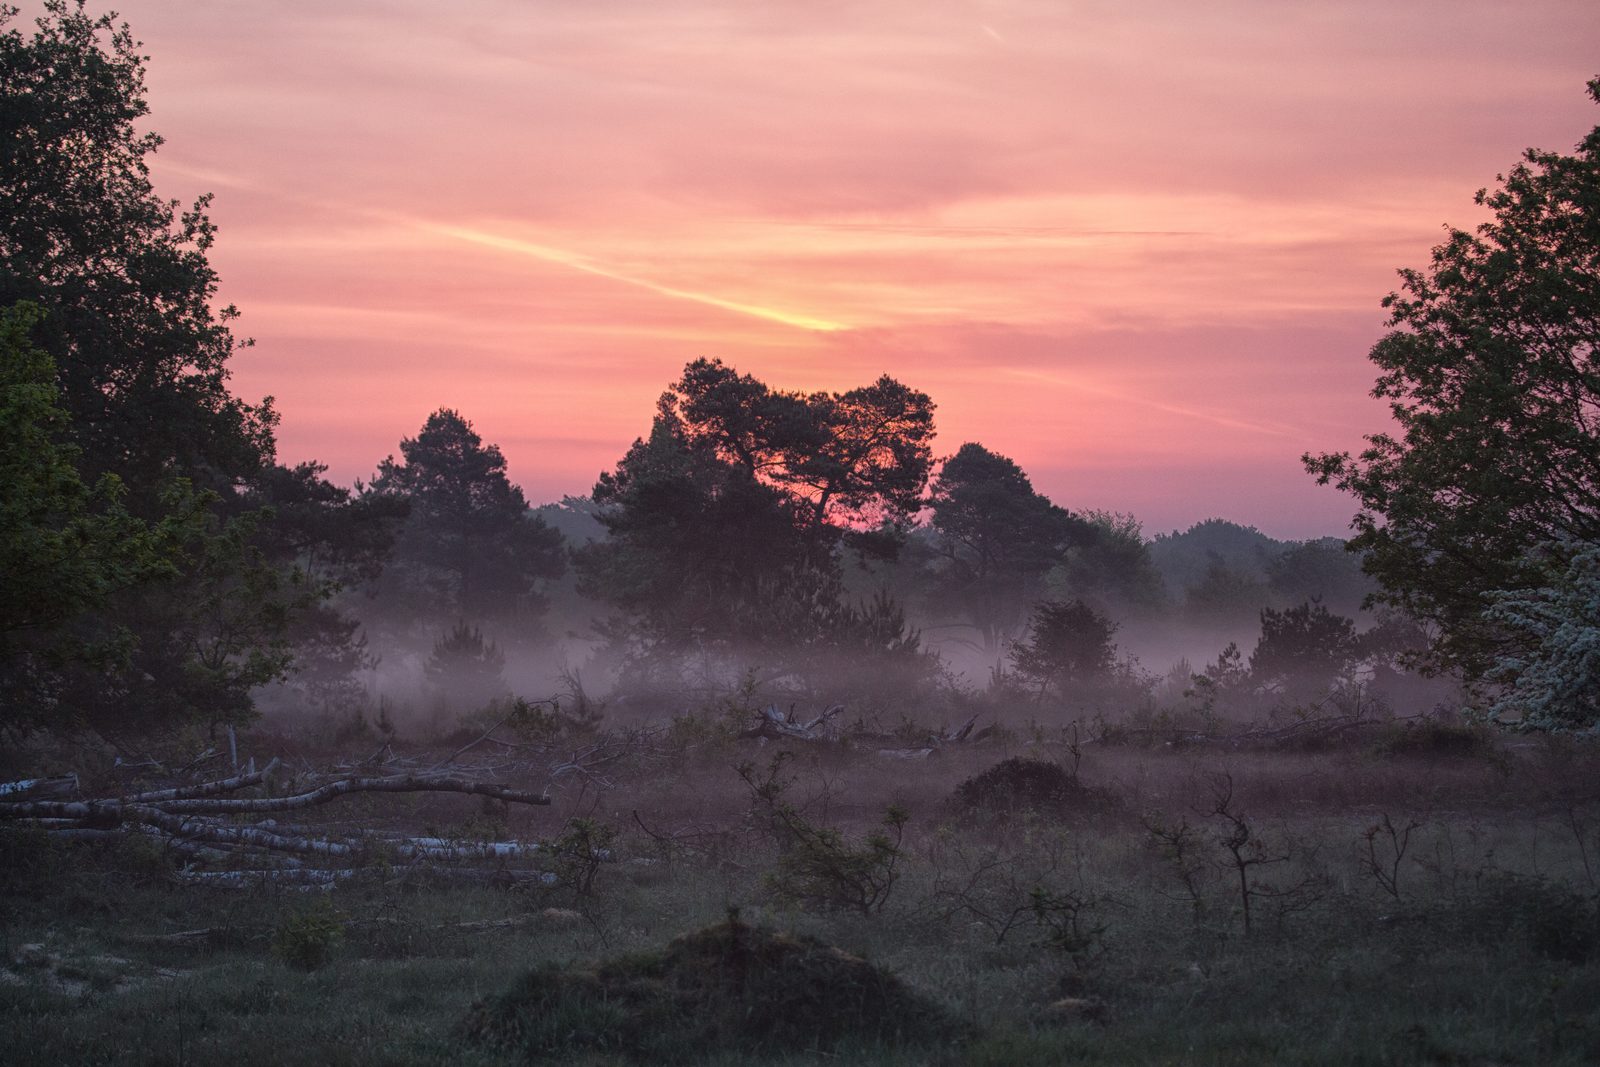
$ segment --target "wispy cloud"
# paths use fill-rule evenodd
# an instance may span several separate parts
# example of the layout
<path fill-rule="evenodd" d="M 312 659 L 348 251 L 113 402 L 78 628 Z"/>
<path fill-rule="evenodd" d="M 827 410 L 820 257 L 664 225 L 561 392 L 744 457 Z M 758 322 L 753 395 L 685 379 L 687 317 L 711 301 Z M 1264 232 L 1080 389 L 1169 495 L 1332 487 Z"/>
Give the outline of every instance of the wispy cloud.
<path fill-rule="evenodd" d="M 799 329 L 826 332 L 850 328 L 848 324 L 817 316 L 733 300 L 702 292 L 692 291 L 624 273 L 596 263 L 580 254 L 547 245 L 452 224 L 410 220 L 410 224 L 422 232 L 435 234 L 508 253 L 559 265 L 672 298 L 691 302 Z"/>

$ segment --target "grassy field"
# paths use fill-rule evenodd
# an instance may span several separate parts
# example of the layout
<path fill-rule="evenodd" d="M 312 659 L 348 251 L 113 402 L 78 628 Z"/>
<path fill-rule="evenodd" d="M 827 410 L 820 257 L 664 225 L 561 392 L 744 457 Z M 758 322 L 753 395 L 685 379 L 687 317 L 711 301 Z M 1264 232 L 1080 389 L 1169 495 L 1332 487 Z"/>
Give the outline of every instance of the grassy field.
<path fill-rule="evenodd" d="M 836 1033 L 754 1053 L 734 1036 L 719 1049 L 670 1029 L 695 1011 L 682 990 L 641 1062 L 775 1063 L 1576 1064 L 1600 1062 L 1600 935 L 1594 865 L 1600 862 L 1600 751 L 1575 742 L 1355 744 L 1317 752 L 1228 752 L 1212 746 L 1085 747 L 1079 768 L 1063 749 L 1011 740 L 909 764 L 868 753 L 801 745 L 772 772 L 777 745 L 715 744 L 635 762 L 606 790 L 570 789 L 549 808 L 506 812 L 460 798 L 373 798 L 330 810 L 329 818 L 381 820 L 460 834 L 555 838 L 573 817 L 617 834 L 587 893 L 572 886 L 445 885 L 383 869 L 324 893 L 270 887 L 228 891 L 175 885 L 167 856 L 141 845 L 67 849 L 28 832 L 1 836 L 0 1061 L 9 1064 L 504 1063 L 547 1055 L 551 1062 L 626 1063 L 609 994 L 565 1005 L 562 1026 L 490 1044 L 467 1033 L 473 1006 L 507 993 L 532 967 L 575 976 L 646 974 L 674 937 L 738 916 L 748 927 L 808 935 L 886 970 L 940 1013 L 894 1036 Z M 804 1022 L 828 976 L 741 985 L 749 1019 Z M 1015 764 L 958 793 L 958 785 L 1012 757 L 1049 760 L 1055 770 Z M 902 828 L 882 820 L 892 804 L 906 813 Z M 651 997 L 666 987 L 638 979 Z"/>

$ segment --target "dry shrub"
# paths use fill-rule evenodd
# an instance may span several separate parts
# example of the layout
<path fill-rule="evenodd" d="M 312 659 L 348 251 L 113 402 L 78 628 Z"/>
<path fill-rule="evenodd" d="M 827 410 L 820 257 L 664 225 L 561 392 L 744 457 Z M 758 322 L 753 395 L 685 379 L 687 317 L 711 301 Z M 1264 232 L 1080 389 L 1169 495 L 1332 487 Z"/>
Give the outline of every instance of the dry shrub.
<path fill-rule="evenodd" d="M 463 1026 L 468 1039 L 533 1058 L 563 1059 L 586 1052 L 610 1053 L 649 1063 L 682 1062 L 721 1052 L 777 1053 L 860 1045 L 921 1045 L 951 1039 L 960 1028 L 940 1007 L 911 990 L 886 971 L 810 937 L 779 933 L 745 924 L 732 912 L 728 920 L 676 939 L 663 950 L 580 967 L 540 966 L 521 976 L 506 993 L 476 1003 Z"/>

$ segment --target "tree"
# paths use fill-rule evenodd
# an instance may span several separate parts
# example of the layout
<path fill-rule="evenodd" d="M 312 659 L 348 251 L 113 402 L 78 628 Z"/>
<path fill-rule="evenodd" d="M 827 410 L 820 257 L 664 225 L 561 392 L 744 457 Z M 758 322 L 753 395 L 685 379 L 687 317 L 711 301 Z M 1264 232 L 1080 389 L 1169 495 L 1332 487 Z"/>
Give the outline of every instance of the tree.
<path fill-rule="evenodd" d="M 1139 520 L 1130 514 L 1091 510 L 1080 515 L 1086 526 L 1076 537 L 1064 565 L 1052 577 L 1052 584 L 1107 610 L 1147 611 L 1160 605 L 1166 596 L 1162 579 L 1155 567 L 1150 545 L 1145 541 Z"/>
<path fill-rule="evenodd" d="M 1367 596 L 1375 590 L 1374 582 L 1363 572 L 1361 557 L 1346 550 L 1340 539 L 1330 537 L 1293 544 L 1266 564 L 1269 589 L 1284 603 L 1294 604 L 1315 598 L 1329 605 L 1330 609 L 1349 614 L 1359 611 Z"/>
<path fill-rule="evenodd" d="M 105 474 L 92 486 L 84 484 L 76 468 L 77 449 L 61 440 L 68 420 L 60 405 L 53 359 L 30 343 L 27 335 L 40 316 L 38 308 L 24 303 L 0 313 L 0 486 L 0 571 L 6 578 L 0 585 L 0 730 L 22 730 L 57 724 L 61 668 L 73 663 L 99 669 L 122 658 L 127 634 L 116 627 L 83 625 L 85 614 L 102 609 L 117 592 L 171 573 L 175 565 L 161 534 L 125 511 L 120 480 Z"/>
<path fill-rule="evenodd" d="M 1062 696 L 1070 696 L 1072 686 L 1102 682 L 1111 678 L 1116 667 L 1115 646 L 1111 641 L 1118 626 L 1086 603 L 1077 600 L 1065 602 L 1045 602 L 1036 606 L 1027 637 L 1012 648 L 1011 659 L 1016 672 L 1039 685 L 1039 695 L 1042 700 L 1052 687 Z"/>
<path fill-rule="evenodd" d="M 57 460 L 67 459 L 99 500 L 88 506 L 95 523 L 119 523 L 118 508 L 161 537 L 162 566 L 80 600 L 67 628 L 78 634 L 114 635 L 117 654 L 109 658 L 57 657 L 29 718 L 63 727 L 89 725 L 110 736 L 163 726 L 249 717 L 252 688 L 279 675 L 288 661 L 281 634 L 292 614 L 311 602 L 303 576 L 269 563 L 254 540 L 266 516 L 243 506 L 241 494 L 272 462 L 274 416 L 269 402 L 248 405 L 227 391 L 228 360 L 240 345 L 231 334 L 232 308 L 211 309 L 218 281 L 207 257 L 215 233 L 202 198 L 186 211 L 154 195 L 146 160 L 162 140 L 135 127 L 146 113 L 143 60 L 127 27 L 84 14 L 83 4 L 49 0 L 32 36 L 12 26 L 17 9 L 0 7 L 0 308 L 27 301 L 44 313 L 29 326 L 27 343 L 51 358 L 63 421 L 46 431 Z M 23 669 L 7 649 L 6 672 Z M 69 508 L 55 529 L 73 527 Z"/>
<path fill-rule="evenodd" d="M 1592 729 L 1600 722 L 1600 549 L 1587 548 L 1571 553 L 1559 570 L 1544 587 L 1495 594 L 1487 618 L 1518 636 L 1528 652 L 1503 656 L 1491 672 L 1490 679 L 1507 685 L 1488 709 L 1489 719 L 1523 729 L 1549 730 Z"/>
<path fill-rule="evenodd" d="M 884 375 L 871 385 L 841 393 L 776 391 L 749 375 L 741 375 L 718 360 L 699 359 L 686 365 L 683 376 L 659 400 L 658 418 L 678 428 L 688 449 L 742 469 L 748 476 L 785 492 L 802 523 L 819 531 L 867 528 L 906 520 L 922 507 L 921 497 L 932 463 L 932 399 Z"/>
<path fill-rule="evenodd" d="M 200 489 L 224 492 L 254 476 L 272 456 L 274 415 L 268 401 L 254 407 L 229 394 L 227 362 L 239 345 L 230 330 L 234 308 L 212 309 L 218 278 L 207 257 L 215 235 L 204 196 L 186 211 L 154 194 L 146 161 L 163 139 L 135 127 L 147 113 L 142 58 L 127 26 L 84 14 L 82 3 L 49 0 L 31 38 L 14 27 L 0 34 L 0 307 L 28 299 L 47 312 L 33 338 L 56 362 L 72 442 L 80 449 L 80 465 L 90 482 L 107 471 L 121 477 L 131 512 L 148 517 L 158 512 L 173 476 L 189 478 Z M 16 17 L 13 9 L 0 9 L 0 30 Z"/>
<path fill-rule="evenodd" d="M 326 465 L 307 461 L 292 467 L 274 465 L 263 472 L 240 500 L 246 511 L 260 511 L 267 516 L 256 537 L 265 558 L 284 569 L 298 568 L 314 597 L 290 618 L 285 636 L 295 658 L 286 685 L 296 701 L 325 712 L 354 710 L 367 696 L 356 674 L 377 664 L 362 625 L 339 600 L 340 594 L 378 580 L 389 557 L 398 528 L 409 512 L 408 502 L 400 497 L 369 493 L 358 494 L 325 480 Z"/>
<path fill-rule="evenodd" d="M 1308 601 L 1283 611 L 1267 608 L 1260 611 L 1262 635 L 1249 660 L 1250 673 L 1254 681 L 1270 690 L 1300 698 L 1312 698 L 1323 692 L 1355 662 L 1359 649 L 1353 621 L 1346 617 L 1334 614 L 1320 602 Z"/>
<path fill-rule="evenodd" d="M 440 610 L 479 619 L 512 617 L 519 612 L 536 616 L 545 608 L 540 583 L 559 576 L 566 568 L 562 536 L 531 513 L 521 490 L 507 479 L 505 458 L 495 445 L 485 445 L 466 419 L 454 410 L 442 409 L 429 416 L 418 435 L 400 442 L 401 459 L 385 458 L 369 489 L 369 497 L 405 501 L 410 513 L 396 540 L 389 595 L 401 592 L 427 605 L 412 605 L 413 612 L 433 614 Z"/>
<path fill-rule="evenodd" d="M 1509 679 L 1496 665 L 1526 659 L 1531 634 L 1490 609 L 1506 595 L 1539 597 L 1550 581 L 1552 555 L 1569 559 L 1600 544 L 1600 138 L 1599 126 L 1568 155 L 1530 149 L 1493 191 L 1480 190 L 1476 201 L 1493 215 L 1473 233 L 1452 229 L 1426 270 L 1403 270 L 1401 290 L 1385 298 L 1391 331 L 1372 348 L 1371 358 L 1381 370 L 1373 395 L 1388 400 L 1398 431 L 1372 434 L 1358 458 L 1344 452 L 1303 457 L 1312 474 L 1357 497 L 1350 548 L 1366 553 L 1366 569 L 1382 586 L 1377 598 L 1437 628 L 1432 666 L 1460 669 L 1468 680 Z M 1590 96 L 1600 103 L 1600 78 L 1589 83 Z"/>
<path fill-rule="evenodd" d="M 1199 581 L 1187 590 L 1185 596 L 1185 611 L 1193 622 L 1207 625 L 1236 626 L 1256 615 L 1267 600 L 1266 585 L 1246 573 L 1234 569 L 1215 557 Z"/>
<path fill-rule="evenodd" d="M 893 553 L 899 528 L 918 510 L 931 463 L 932 401 L 888 378 L 846 393 L 781 392 L 718 361 L 696 360 L 661 397 L 648 437 L 637 439 L 613 471 L 602 474 L 593 492 L 596 516 L 610 535 L 577 552 L 584 590 L 626 613 L 607 630 L 617 643 L 630 645 L 636 658 L 670 659 L 694 652 L 722 655 L 741 650 L 772 650 L 826 640 L 827 621 L 842 597 L 838 552 L 846 544 L 865 552 Z"/>
<path fill-rule="evenodd" d="M 930 493 L 931 524 L 938 536 L 938 555 L 934 561 L 933 592 L 938 601 L 954 607 L 979 636 L 984 653 L 994 654 L 1018 629 L 1029 601 L 1038 599 L 1045 573 L 1061 561 L 1069 545 L 1088 540 L 1088 525 L 1036 492 L 1018 464 L 975 443 L 967 443 L 944 462 Z"/>
<path fill-rule="evenodd" d="M 478 710 L 508 692 L 503 678 L 504 654 L 492 641 L 486 641 L 479 629 L 464 622 L 460 622 L 438 639 L 424 667 L 425 677 L 440 699 L 457 712 L 464 713 Z"/>

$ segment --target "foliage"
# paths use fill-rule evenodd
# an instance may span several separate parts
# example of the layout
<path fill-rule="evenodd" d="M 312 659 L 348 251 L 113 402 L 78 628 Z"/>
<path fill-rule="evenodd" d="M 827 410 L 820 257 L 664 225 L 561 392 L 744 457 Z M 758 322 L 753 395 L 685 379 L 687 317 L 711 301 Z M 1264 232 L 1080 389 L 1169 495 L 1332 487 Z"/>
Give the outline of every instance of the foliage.
<path fill-rule="evenodd" d="M 1078 516 L 1087 525 L 1079 530 L 1063 564 L 1052 572 L 1049 585 L 1055 595 L 1085 600 L 1104 610 L 1146 612 L 1158 607 L 1166 600 L 1166 593 L 1161 576 L 1155 567 L 1150 545 L 1144 538 L 1141 524 L 1133 515 L 1090 509 Z"/>
<path fill-rule="evenodd" d="M 583 590 L 623 613 L 603 630 L 633 662 L 670 670 L 693 658 L 741 670 L 740 655 L 769 667 L 775 653 L 836 642 L 841 628 L 877 644 L 914 641 L 902 618 L 895 634 L 883 632 L 898 611 L 847 607 L 838 551 L 847 544 L 866 554 L 893 552 L 900 526 L 916 511 L 931 462 L 932 402 L 889 378 L 845 394 L 781 392 L 712 360 L 689 363 L 682 377 L 662 396 L 648 438 L 637 440 L 612 472 L 603 473 L 592 495 L 608 537 L 576 552 Z"/>
<path fill-rule="evenodd" d="M 1488 719 L 1526 729 L 1548 730 L 1593 729 L 1600 725 L 1600 548 L 1592 547 L 1573 552 L 1553 553 L 1557 559 L 1566 554 L 1569 560 L 1539 588 L 1493 593 L 1486 618 L 1519 638 L 1514 643 L 1517 650 L 1499 658 L 1487 674 L 1490 681 L 1505 682 L 1505 689 L 1487 709 Z"/>
<path fill-rule="evenodd" d="M 146 114 L 143 59 L 128 28 L 63 0 L 48 0 L 31 36 L 13 26 L 16 8 L 0 8 L 0 309 L 26 300 L 44 311 L 29 331 L 31 343 L 51 359 L 64 420 L 34 430 L 65 448 L 44 464 L 63 477 L 68 462 L 92 494 L 82 502 L 103 530 L 121 525 L 130 572 L 111 577 L 102 592 L 79 602 L 64 626 L 111 655 L 25 664 L 34 692 L 32 721 L 63 728 L 87 725 L 118 735 L 201 722 L 249 718 L 252 688 L 281 675 L 289 657 L 286 629 L 328 592 L 267 546 L 271 516 L 253 490 L 272 468 L 274 414 L 269 402 L 249 405 L 228 392 L 229 359 L 242 344 L 232 334 L 233 308 L 212 309 L 218 279 L 207 258 L 215 235 L 204 196 L 186 211 L 154 194 L 147 162 L 162 140 L 136 127 Z M 84 567 L 104 567 L 106 555 L 87 543 Z M 120 517 L 124 513 L 147 525 L 146 535 Z M 149 550 L 150 537 L 161 543 L 152 568 Z M 71 717 L 37 710 L 71 706 Z M 45 367 L 30 357 L 28 374 Z"/>
<path fill-rule="evenodd" d="M 73 441 L 81 450 L 86 477 L 115 472 L 127 487 L 129 511 L 147 518 L 162 512 L 162 491 L 174 474 L 219 493 L 253 477 L 271 456 L 274 416 L 269 405 L 249 406 L 227 392 L 227 362 L 237 346 L 229 327 L 234 309 L 211 310 L 218 277 L 206 258 L 215 234 L 204 196 L 185 212 L 154 194 L 146 161 L 163 139 L 135 128 L 146 113 L 143 60 L 128 28 L 61 0 L 49 0 L 31 38 L 14 27 L 0 35 L 0 308 L 28 299 L 47 311 L 36 340 L 56 361 Z M 0 29 L 10 24 L 16 9 L 0 11 Z"/>
<path fill-rule="evenodd" d="M 1256 683 L 1282 693 L 1310 697 L 1323 692 L 1352 665 L 1357 656 L 1358 646 L 1353 620 L 1331 613 L 1322 603 L 1309 601 L 1285 610 L 1263 609 L 1261 613 L 1262 636 L 1249 660 L 1249 670 Z"/>
<path fill-rule="evenodd" d="M 611 848 L 618 834 L 615 827 L 591 818 L 575 818 L 570 820 L 559 837 L 541 843 L 541 848 L 549 858 L 548 873 L 555 875 L 555 886 L 558 891 L 579 897 L 588 897 L 594 894 L 596 879 L 604 864 L 612 858 Z"/>
<path fill-rule="evenodd" d="M 436 641 L 424 668 L 424 677 L 457 711 L 474 711 L 506 693 L 503 677 L 504 654 L 493 641 L 486 641 L 479 628 L 463 621 L 456 624 Z"/>
<path fill-rule="evenodd" d="M 287 965 L 298 970 L 309 971 L 319 969 L 329 961 L 343 940 L 344 930 L 343 920 L 326 897 L 320 897 L 310 905 L 294 910 L 279 924 L 273 935 L 272 952 Z"/>
<path fill-rule="evenodd" d="M 1114 644 L 1111 639 L 1118 626 L 1081 600 L 1066 602 L 1046 602 L 1036 606 L 1026 637 L 1013 646 L 1010 658 L 1016 672 L 1036 684 L 1041 699 L 1052 689 L 1065 697 L 1072 685 L 1103 680 L 1111 676 L 1116 665 Z"/>
<path fill-rule="evenodd" d="M 1194 524 L 1186 530 L 1156 535 L 1150 542 L 1150 555 L 1155 566 L 1166 583 L 1175 590 L 1188 589 L 1200 582 L 1213 564 L 1221 564 L 1233 572 L 1254 580 L 1264 579 L 1271 563 L 1284 550 L 1284 546 L 1256 529 L 1219 518 L 1210 518 Z"/>
<path fill-rule="evenodd" d="M 127 633 L 116 626 L 84 627 L 79 621 L 88 611 L 103 609 L 116 593 L 173 572 L 176 562 L 158 531 L 126 512 L 120 478 L 104 474 L 92 488 L 83 482 L 76 467 L 77 450 L 60 439 L 68 421 L 60 405 L 53 360 L 28 341 L 28 330 L 39 320 L 38 310 L 28 303 L 0 312 L 0 483 L 7 487 L 0 501 L 0 572 L 6 575 L 0 597 L 0 729 L 22 730 L 59 723 L 56 702 L 60 686 L 59 669 L 69 663 L 103 668 L 125 656 Z"/>
<path fill-rule="evenodd" d="M 1283 603 L 1295 604 L 1315 600 L 1328 605 L 1330 610 L 1350 617 L 1361 609 L 1364 601 L 1377 587 L 1362 569 L 1362 557 L 1346 548 L 1337 537 L 1294 543 L 1266 563 L 1269 590 Z"/>
<path fill-rule="evenodd" d="M 397 537 L 389 578 L 380 592 L 400 601 L 409 613 L 426 617 L 442 607 L 453 614 L 479 619 L 541 614 L 545 605 L 539 584 L 560 575 L 566 567 L 562 536 L 530 512 L 522 491 L 508 480 L 504 456 L 495 445 L 485 445 L 466 419 L 450 409 L 441 409 L 428 417 L 417 437 L 400 441 L 401 459 L 385 458 L 367 492 L 367 497 L 403 501 L 410 512 Z"/>
<path fill-rule="evenodd" d="M 958 609 L 963 619 L 977 631 L 984 652 L 995 653 L 1023 622 L 1026 605 L 1040 596 L 1047 571 L 1063 559 L 1069 545 L 1088 541 L 1091 527 L 1037 493 L 1025 473 L 1012 461 L 975 443 L 967 443 L 945 461 L 930 491 L 931 524 L 939 539 L 932 577 L 935 601 Z"/>
<path fill-rule="evenodd" d="M 367 697 L 357 673 L 376 665 L 377 657 L 369 651 L 366 631 L 337 595 L 373 581 L 381 574 L 408 508 L 404 499 L 376 494 L 358 494 L 326 480 L 324 464 L 306 461 L 291 468 L 275 464 L 265 469 L 244 494 L 245 505 L 267 514 L 256 536 L 264 557 L 281 567 L 299 569 L 315 596 L 289 619 L 285 639 L 295 655 L 289 685 L 300 703 L 329 714 L 358 714 Z"/>
<path fill-rule="evenodd" d="M 1373 395 L 1388 401 L 1399 432 L 1371 434 L 1358 458 L 1341 452 L 1304 457 L 1309 471 L 1357 498 L 1353 546 L 1366 554 L 1366 569 L 1382 584 L 1381 599 L 1439 628 L 1433 662 L 1479 680 L 1496 666 L 1528 661 L 1529 634 L 1488 613 L 1496 594 L 1542 589 L 1549 576 L 1534 551 L 1540 545 L 1600 546 L 1600 422 L 1600 366 L 1596 343 L 1600 309 L 1600 132 L 1598 126 L 1568 155 L 1530 149 L 1494 190 L 1480 190 L 1476 201 L 1493 215 L 1474 232 L 1452 230 L 1426 270 L 1402 270 L 1402 290 L 1385 298 L 1393 330 L 1372 348 L 1371 358 L 1381 371 Z M 1600 78 L 1589 84 L 1590 95 L 1600 102 Z"/>
<path fill-rule="evenodd" d="M 812 824 L 784 796 L 792 781 L 782 773 L 789 754 L 781 751 L 761 774 L 748 762 L 735 769 L 748 788 L 754 809 L 780 850 L 777 866 L 766 882 L 776 898 L 793 903 L 857 911 L 865 915 L 882 910 L 899 876 L 902 840 L 909 813 L 893 804 L 885 813 L 881 830 L 870 832 L 861 843 L 852 843 L 839 830 Z"/>
<path fill-rule="evenodd" d="M 1186 590 L 1184 608 L 1190 620 L 1198 624 L 1221 626 L 1237 625 L 1254 615 L 1269 597 L 1266 585 L 1243 570 L 1238 570 L 1219 560 L 1212 560 L 1199 581 Z"/>

